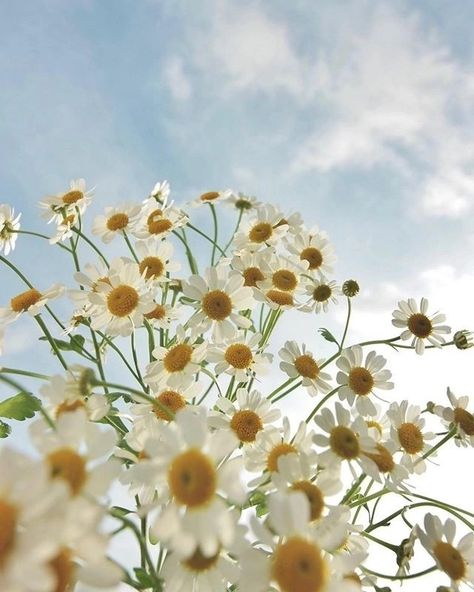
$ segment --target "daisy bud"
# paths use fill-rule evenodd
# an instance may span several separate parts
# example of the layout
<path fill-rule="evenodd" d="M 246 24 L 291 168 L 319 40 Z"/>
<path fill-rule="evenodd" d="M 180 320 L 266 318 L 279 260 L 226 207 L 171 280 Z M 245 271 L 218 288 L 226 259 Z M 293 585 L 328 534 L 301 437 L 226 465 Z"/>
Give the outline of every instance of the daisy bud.
<path fill-rule="evenodd" d="M 434 413 L 435 403 L 431 401 L 428 401 L 426 407 L 426 411 L 430 413 Z"/>
<path fill-rule="evenodd" d="M 460 330 L 455 333 L 453 337 L 454 344 L 458 349 L 462 350 L 470 348 L 474 346 L 474 332 L 466 330 Z"/>
<path fill-rule="evenodd" d="M 351 280 L 348 280 L 343 283 L 342 290 L 344 295 L 350 298 L 356 296 L 359 292 L 359 285 L 356 280 L 349 279 Z"/>
<path fill-rule="evenodd" d="M 438 588 L 437 586 L 436 592 L 452 592 L 451 588 L 444 586 L 439 586 Z"/>

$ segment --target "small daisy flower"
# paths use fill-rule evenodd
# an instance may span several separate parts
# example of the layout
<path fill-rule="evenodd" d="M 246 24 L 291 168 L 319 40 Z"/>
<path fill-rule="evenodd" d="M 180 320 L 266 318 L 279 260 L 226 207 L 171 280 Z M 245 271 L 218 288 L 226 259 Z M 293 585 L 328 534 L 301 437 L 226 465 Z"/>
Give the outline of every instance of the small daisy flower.
<path fill-rule="evenodd" d="M 111 335 L 129 336 L 136 326 L 142 325 L 144 316 L 155 308 L 155 304 L 147 282 L 142 276 L 136 264 L 121 262 L 108 277 L 108 281 L 98 281 L 94 291 L 89 294 L 89 301 L 93 305 L 90 310 L 91 325 L 94 330 L 102 330 Z"/>
<path fill-rule="evenodd" d="M 123 264 L 122 258 L 117 258 L 112 262 L 109 270 L 103 261 L 99 260 L 97 264 L 85 264 L 82 271 L 74 273 L 74 278 L 80 285 L 87 289 L 72 289 L 68 290 L 68 296 L 73 301 L 77 308 L 82 309 L 86 315 L 92 306 L 89 298 L 90 292 L 97 292 L 99 283 L 103 282 L 110 285 L 109 273 L 113 274 L 118 272 Z"/>
<path fill-rule="evenodd" d="M 167 385 L 171 388 L 184 388 L 191 384 L 195 376 L 201 370 L 201 363 L 205 358 L 208 346 L 205 341 L 198 341 L 186 336 L 183 327 L 178 326 L 176 332 L 176 339 L 172 346 L 166 348 L 161 346 L 155 348 L 152 353 L 155 361 L 148 365 L 145 380 L 153 389 L 160 388 Z"/>
<path fill-rule="evenodd" d="M 135 246 L 137 254 L 140 274 L 145 277 L 146 280 L 156 282 L 165 282 L 169 281 L 169 274 L 178 271 L 181 267 L 180 263 L 171 260 L 173 255 L 174 249 L 172 244 L 166 240 L 158 241 L 152 238 L 145 241 L 138 241 Z"/>
<path fill-rule="evenodd" d="M 296 212 L 284 214 L 280 210 L 280 221 L 278 222 L 278 226 L 283 226 L 287 228 L 287 233 L 299 235 L 303 232 L 304 222 L 300 213 Z"/>
<path fill-rule="evenodd" d="M 5 256 L 8 256 L 14 249 L 20 227 L 20 223 L 21 213 L 15 217 L 14 209 L 7 204 L 0 204 L 0 252 L 4 252 Z"/>
<path fill-rule="evenodd" d="M 49 196 L 39 203 L 40 207 L 45 210 L 42 216 L 49 222 L 53 221 L 60 225 L 66 216 L 77 210 L 82 215 L 90 204 L 92 200 L 93 189 L 87 191 L 85 179 L 71 180 L 69 191 L 55 195 Z"/>
<path fill-rule="evenodd" d="M 395 402 L 390 405 L 387 415 L 391 421 L 391 438 L 403 451 L 401 462 L 413 468 L 414 472 L 420 474 L 426 470 L 426 465 L 422 456 L 432 448 L 426 442 L 435 438 L 435 433 L 424 431 L 426 421 L 420 415 L 421 409 L 417 406 L 409 405 L 406 400 L 399 404 Z"/>
<path fill-rule="evenodd" d="M 411 345 L 415 347 L 416 353 L 420 355 L 424 353 L 425 345 L 425 340 L 437 347 L 441 347 L 441 344 L 445 342 L 444 334 L 450 333 L 451 328 L 445 325 L 439 325 L 445 321 L 445 315 L 436 313 L 430 317 L 427 315 L 428 305 L 428 300 L 422 297 L 419 308 L 414 299 L 411 298 L 406 301 L 399 301 L 398 308 L 391 314 L 393 315 L 392 324 L 396 327 L 405 329 L 400 336 L 404 340 L 412 339 Z"/>
<path fill-rule="evenodd" d="M 354 346 L 345 350 L 336 363 L 340 370 L 336 378 L 340 388 L 338 393 L 341 400 L 346 399 L 351 406 L 355 405 L 358 412 L 362 415 L 376 415 L 377 410 L 369 396 L 376 389 L 388 390 L 393 389 L 394 384 L 388 380 L 392 377 L 390 370 L 383 369 L 386 363 L 386 359 L 374 351 L 369 352 L 364 363 L 362 346 Z"/>
<path fill-rule="evenodd" d="M 235 251 L 257 251 L 262 249 L 271 245 L 275 245 L 285 236 L 288 231 L 288 226 L 284 224 L 280 225 L 282 217 L 278 209 L 270 205 L 266 205 L 256 211 L 257 217 L 244 222 L 234 238 L 233 245 Z"/>
<path fill-rule="evenodd" d="M 281 414 L 279 410 L 272 407 L 272 403 L 255 390 L 250 392 L 243 388 L 239 388 L 236 394 L 236 403 L 233 403 L 224 397 L 219 397 L 216 402 L 217 412 L 210 412 L 209 421 L 209 425 L 213 428 L 220 430 L 231 430 L 242 444 L 254 444 L 258 434 L 272 426 L 272 424 L 280 418 Z"/>
<path fill-rule="evenodd" d="M 258 208 L 262 206 L 261 202 L 257 201 L 257 197 L 247 195 L 240 192 L 237 194 L 233 193 L 226 199 L 226 203 L 237 209 L 240 212 L 244 214 L 250 211 Z"/>
<path fill-rule="evenodd" d="M 169 329 L 173 321 L 178 320 L 180 313 L 180 309 L 177 305 L 173 306 L 170 304 L 163 304 L 155 302 L 155 307 L 149 313 L 145 313 L 144 317 L 154 326 L 163 329 Z"/>
<path fill-rule="evenodd" d="M 190 202 L 190 206 L 199 207 L 208 204 L 214 204 L 220 201 L 224 201 L 228 199 L 232 195 L 232 191 L 229 189 L 225 190 L 217 191 L 210 191 L 203 193 L 198 197 Z"/>
<path fill-rule="evenodd" d="M 273 248 L 269 247 L 258 252 L 242 252 L 234 256 L 231 261 L 231 265 L 232 269 L 243 277 L 244 281 L 244 286 L 256 288 L 258 283 L 266 279 L 270 273 L 270 269 L 268 263 L 273 253 Z"/>
<path fill-rule="evenodd" d="M 300 297 L 304 292 L 305 285 L 307 280 L 303 276 L 307 270 L 307 263 L 290 257 L 276 256 L 275 254 L 268 262 L 270 272 L 264 280 L 256 283 L 259 290 L 266 294 L 271 291 L 276 291 L 290 293 L 296 298 Z"/>
<path fill-rule="evenodd" d="M 279 353 L 282 360 L 280 367 L 290 378 L 295 379 L 299 377 L 302 379 L 302 386 L 308 389 L 309 395 L 314 396 L 319 393 L 327 393 L 331 388 L 329 382 L 331 379 L 330 375 L 321 371 L 321 367 L 325 360 L 315 360 L 312 353 L 307 350 L 304 343 L 300 348 L 295 341 L 287 341 Z"/>
<path fill-rule="evenodd" d="M 369 436 L 373 438 L 376 442 L 387 440 L 390 437 L 391 423 L 384 408 L 375 402 L 376 414 L 374 415 L 369 415 L 368 417 L 364 417 L 368 430 Z"/>
<path fill-rule="evenodd" d="M 456 532 L 456 523 L 450 518 L 443 524 L 438 516 L 427 514 L 424 520 L 424 530 L 418 526 L 418 535 L 422 544 L 435 561 L 439 569 L 448 575 L 452 589 L 457 592 L 461 583 L 465 583 L 472 588 L 474 584 L 474 533 L 471 532 L 461 538 L 457 545 L 453 545 Z"/>
<path fill-rule="evenodd" d="M 457 431 L 455 441 L 457 445 L 467 446 L 469 444 L 474 447 L 474 415 L 467 410 L 469 403 L 469 396 L 456 397 L 448 386 L 447 395 L 451 404 L 451 408 L 438 405 L 434 407 L 434 413 L 445 420 L 449 427 L 454 424 Z"/>
<path fill-rule="evenodd" d="M 187 215 L 181 210 L 171 204 L 158 204 L 153 200 L 147 200 L 141 212 L 140 218 L 137 222 L 132 232 L 136 238 L 143 239 L 147 239 L 151 237 L 164 238 L 173 231 L 186 225 L 189 219 Z"/>
<path fill-rule="evenodd" d="M 337 297 L 341 294 L 341 290 L 336 281 L 329 281 L 323 275 L 320 278 L 306 284 L 306 296 L 308 299 L 300 309 L 304 312 L 314 312 L 318 314 L 322 311 L 327 312 L 330 303 L 337 304 Z"/>
<path fill-rule="evenodd" d="M 49 244 L 57 244 L 58 242 L 62 242 L 72 237 L 73 235 L 73 228 L 79 220 L 78 212 L 72 211 L 59 222 L 58 222 L 56 230 L 56 234 L 49 239 Z"/>
<path fill-rule="evenodd" d="M 55 284 L 42 293 L 34 287 L 11 298 L 9 307 L 0 308 L 0 324 L 5 325 L 15 321 L 22 313 L 27 312 L 31 317 L 40 314 L 42 308 L 48 304 L 52 300 L 62 295 L 65 287 L 59 284 Z"/>
<path fill-rule="evenodd" d="M 170 185 L 168 181 L 164 180 L 165 181 L 160 181 L 155 184 L 151 192 L 149 197 L 145 202 L 152 198 L 158 202 L 158 203 L 165 204 L 167 203 L 170 193 Z"/>
<path fill-rule="evenodd" d="M 303 232 L 293 237 L 286 240 L 286 244 L 289 251 L 303 261 L 307 262 L 309 275 L 317 274 L 326 276 L 332 272 L 335 259 L 333 248 L 325 233 L 321 232 L 315 227 L 309 231 Z"/>
<path fill-rule="evenodd" d="M 394 460 L 394 455 L 397 450 L 397 445 L 392 441 L 383 442 L 376 442 L 376 452 L 363 451 L 362 465 L 364 472 L 368 474 L 374 480 L 384 484 L 385 487 L 394 491 L 403 490 L 407 488 L 403 485 L 403 481 L 407 480 L 411 472 L 413 472 L 413 467 L 410 462 L 410 465 L 398 463 Z"/>
<path fill-rule="evenodd" d="M 242 333 L 237 335 L 221 344 L 210 347 L 206 358 L 208 362 L 215 363 L 215 374 L 218 375 L 224 373 L 234 376 L 237 381 L 244 382 L 252 376 L 266 374 L 269 370 L 273 355 L 263 353 L 258 346 L 262 337 L 259 333 L 251 333 L 246 336 Z"/>
<path fill-rule="evenodd" d="M 411 529 L 408 538 L 403 539 L 399 547 L 397 555 L 397 564 L 399 567 L 396 574 L 398 576 L 404 576 L 408 575 L 410 568 L 410 562 L 413 557 L 414 553 L 414 546 L 416 541 L 418 537 L 418 527 L 416 526 Z"/>
<path fill-rule="evenodd" d="M 238 439 L 228 431 L 209 432 L 207 422 L 206 411 L 203 407 L 178 411 L 175 421 L 158 425 L 161 435 L 152 451 L 151 442 L 146 443 L 153 458 L 162 464 L 162 479 L 167 482 L 171 501 L 152 525 L 150 533 L 153 540 L 162 540 L 182 557 L 189 558 L 199 549 L 204 557 L 211 557 L 218 553 L 219 547 L 231 545 L 235 538 L 236 530 L 234 520 L 224 500 L 240 504 L 246 499 L 245 490 L 240 480 L 241 470 L 241 457 L 228 458 L 238 445 Z"/>
<path fill-rule="evenodd" d="M 124 233 L 132 231 L 137 221 L 141 211 L 141 206 L 133 204 L 121 204 L 123 205 L 109 207 L 105 208 L 104 214 L 96 217 L 93 224 L 92 229 L 93 234 L 99 236 L 104 243 L 109 243 L 118 235 L 123 236 Z"/>
<path fill-rule="evenodd" d="M 241 311 L 254 308 L 255 304 L 252 293 L 252 289 L 243 285 L 243 279 L 236 275 L 228 275 L 228 268 L 222 264 L 207 269 L 205 278 L 198 275 L 192 275 L 188 281 L 183 283 L 183 292 L 185 296 L 193 301 L 192 305 L 197 310 L 188 322 L 190 327 L 201 334 L 211 328 L 214 340 L 220 341 L 234 336 L 236 327 L 249 329 L 252 323 Z"/>
<path fill-rule="evenodd" d="M 158 421 L 170 422 L 175 414 L 200 396 L 203 390 L 202 386 L 198 382 L 194 382 L 185 388 L 177 388 L 173 390 L 169 388 L 163 388 L 155 392 L 152 396 L 159 402 L 159 406 L 141 400 L 131 408 L 131 412 L 134 417 L 134 425 L 138 425 L 142 423 L 144 419 L 148 422 L 156 423 Z M 171 411 L 168 414 L 167 410 Z"/>

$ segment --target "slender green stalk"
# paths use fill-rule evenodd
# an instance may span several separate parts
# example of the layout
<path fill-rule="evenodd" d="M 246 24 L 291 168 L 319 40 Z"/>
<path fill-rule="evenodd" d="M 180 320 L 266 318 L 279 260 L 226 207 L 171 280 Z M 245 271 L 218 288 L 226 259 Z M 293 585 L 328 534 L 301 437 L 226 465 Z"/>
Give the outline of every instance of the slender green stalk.
<path fill-rule="evenodd" d="M 139 263 L 139 260 L 132 245 L 128 236 L 126 232 L 124 230 L 123 232 L 123 236 L 128 247 L 136 263 Z"/>
<path fill-rule="evenodd" d="M 341 352 L 343 350 L 344 344 L 346 338 L 350 320 L 351 314 L 351 299 L 347 297 L 347 304 L 348 308 L 347 312 L 347 316 L 344 330 L 340 345 L 339 351 Z"/>
<path fill-rule="evenodd" d="M 189 228 L 201 236 L 209 242 L 214 245 L 217 250 L 225 257 L 225 253 L 219 245 L 217 244 L 210 238 L 196 227 L 190 223 L 188 221 L 187 227 Z"/>
<path fill-rule="evenodd" d="M 171 231 L 182 243 L 184 245 L 189 266 L 192 274 L 198 274 L 198 268 L 194 256 L 193 256 L 184 234 L 184 229 L 183 232 L 183 238 L 178 231 Z"/>
<path fill-rule="evenodd" d="M 49 331 L 40 314 L 38 314 L 34 317 L 40 326 L 44 334 L 49 342 L 57 357 L 64 369 L 67 370 L 68 366 L 63 357 L 54 339 L 51 335 Z"/>
<path fill-rule="evenodd" d="M 243 210 L 240 210 L 239 213 L 236 225 L 232 234 L 231 237 L 226 245 L 223 250 L 226 253 L 234 238 L 240 225 L 242 218 L 243 214 Z"/>
<path fill-rule="evenodd" d="M 124 391 L 133 395 L 138 398 L 142 399 L 146 401 L 170 417 L 170 419 L 174 419 L 175 414 L 169 408 L 164 405 L 157 399 L 141 391 L 128 387 L 128 386 L 115 383 L 94 380 L 92 384 L 95 386 L 100 386 L 107 387 L 111 389 L 115 389 L 119 391 Z"/>
<path fill-rule="evenodd" d="M 49 244 L 50 238 L 46 235 L 39 233 L 31 231 L 19 230 L 12 230 L 11 232 L 17 233 L 18 234 L 22 234 L 29 235 L 41 238 L 47 240 Z M 57 246 L 67 251 L 70 251 L 70 249 L 64 245 L 59 242 L 54 244 L 58 245 Z"/>
<path fill-rule="evenodd" d="M 214 235 L 212 251 L 211 258 L 211 266 L 214 266 L 215 262 L 216 247 L 218 238 L 218 222 L 216 213 L 214 205 L 211 203 L 208 204 L 211 210 L 213 221 Z"/>
<path fill-rule="evenodd" d="M 99 256 L 102 260 L 108 269 L 110 267 L 109 263 L 105 257 L 95 244 L 85 235 L 79 230 L 77 228 L 73 227 L 72 228 L 73 232 L 74 232 L 84 240 Z"/>
<path fill-rule="evenodd" d="M 283 383 L 268 395 L 267 398 L 269 400 L 279 392 L 285 388 L 292 382 L 297 379 L 295 378 L 291 378 L 291 376 L 288 380 Z"/>
<path fill-rule="evenodd" d="M 419 577 L 433 572 L 439 568 L 435 565 L 422 571 L 416 573 L 403 576 L 402 575 L 398 576 L 391 576 L 374 571 L 364 566 L 361 566 L 362 571 L 369 574 L 377 577 L 394 581 L 411 579 Z"/>
<path fill-rule="evenodd" d="M 17 369 L 5 367 L 1 367 L 0 369 L 0 373 L 12 374 L 21 375 L 44 380 L 48 380 L 51 378 L 50 377 L 46 375 L 28 371 Z"/>
<path fill-rule="evenodd" d="M 326 402 L 329 398 L 333 396 L 339 389 L 340 385 L 339 386 L 332 390 L 317 404 L 313 410 L 306 419 L 304 423 L 309 423 L 319 410 Z"/>
<path fill-rule="evenodd" d="M 274 398 L 272 402 L 274 402 L 274 403 L 278 401 L 286 396 L 294 390 L 301 386 L 302 382 L 303 381 L 300 381 L 293 385 L 287 390 L 285 392 Z"/>

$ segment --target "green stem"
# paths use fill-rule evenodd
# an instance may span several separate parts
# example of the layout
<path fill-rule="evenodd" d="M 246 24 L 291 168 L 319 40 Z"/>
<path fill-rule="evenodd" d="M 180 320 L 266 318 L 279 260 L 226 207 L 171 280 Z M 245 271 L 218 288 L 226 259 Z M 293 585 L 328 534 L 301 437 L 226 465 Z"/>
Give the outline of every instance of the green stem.
<path fill-rule="evenodd" d="M 99 386 L 108 387 L 120 391 L 124 391 L 144 400 L 168 415 L 170 419 L 174 419 L 175 414 L 167 407 L 163 405 L 160 401 L 152 397 L 141 391 L 119 384 L 95 380 L 91 383 L 95 386 Z"/>
<path fill-rule="evenodd" d="M 243 210 L 240 210 L 237 222 L 231 237 L 226 245 L 223 250 L 226 253 L 235 236 L 236 233 L 240 225 L 243 214 Z"/>
<path fill-rule="evenodd" d="M 411 579 L 423 576 L 433 572 L 439 568 L 436 565 L 416 573 L 403 576 L 391 576 L 374 571 L 362 565 L 361 568 L 364 572 L 377 577 L 394 581 Z"/>
<path fill-rule="evenodd" d="M 196 227 L 190 223 L 188 221 L 187 227 L 188 227 L 201 236 L 209 242 L 214 245 L 217 250 L 224 256 L 226 255 L 222 248 L 218 245 L 210 238 Z"/>
<path fill-rule="evenodd" d="M 352 496 L 357 490 L 362 483 L 365 478 L 366 478 L 366 474 L 362 473 L 357 479 L 346 493 L 339 504 L 340 505 L 347 504 Z"/>
<path fill-rule="evenodd" d="M 273 391 L 267 396 L 267 399 L 271 400 L 273 396 L 274 396 L 279 392 L 285 388 L 292 382 L 297 379 L 295 378 L 297 377 L 291 378 L 291 376 L 288 380 L 283 383 Z"/>
<path fill-rule="evenodd" d="M 0 369 L 0 373 L 4 373 L 11 374 L 21 375 L 44 380 L 49 380 L 50 378 L 49 376 L 32 372 L 19 369 L 7 368 L 8 367 L 3 367 Z"/>
<path fill-rule="evenodd" d="M 90 239 L 79 230 L 77 228 L 73 227 L 72 228 L 73 232 L 74 232 L 84 240 L 99 256 L 102 260 L 108 269 L 110 266 L 105 256 L 102 253 Z"/>
<path fill-rule="evenodd" d="M 123 236 L 128 247 L 136 263 L 139 263 L 139 260 L 132 245 L 126 232 L 124 230 L 123 232 Z"/>
<path fill-rule="evenodd" d="M 40 326 L 43 332 L 50 344 L 58 359 L 62 365 L 65 370 L 68 370 L 68 366 L 56 344 L 54 339 L 51 335 L 49 331 L 40 314 L 38 314 L 34 317 Z"/>
<path fill-rule="evenodd" d="M 315 416 L 318 411 L 330 397 L 334 395 L 340 388 L 340 385 L 334 389 L 327 394 L 315 407 L 308 417 L 306 418 L 305 423 L 309 423 L 314 416 Z"/>
<path fill-rule="evenodd" d="M 211 210 L 213 220 L 214 234 L 213 246 L 212 250 L 211 259 L 211 266 L 214 266 L 215 262 L 216 247 L 218 238 L 218 222 L 216 213 L 214 205 L 212 203 L 208 203 Z"/>
<path fill-rule="evenodd" d="M 302 382 L 303 381 L 300 381 L 293 385 L 287 390 L 286 391 L 275 398 L 274 398 L 272 402 L 274 403 L 278 401 L 286 396 L 294 390 L 300 386 L 301 386 Z"/>
<path fill-rule="evenodd" d="M 18 234 L 22 234 L 29 235 L 42 238 L 47 240 L 49 244 L 49 242 L 51 237 L 49 237 L 46 235 L 39 233 L 31 231 L 19 230 L 15 230 L 17 231 L 11 231 Z M 58 242 L 56 245 L 61 248 L 67 251 L 70 251 L 70 249 L 64 245 Z"/>
<path fill-rule="evenodd" d="M 183 229 L 183 238 L 178 231 L 172 231 L 175 236 L 181 241 L 185 248 L 189 266 L 192 274 L 198 274 L 198 268 L 196 262 L 188 244 Z"/>
<path fill-rule="evenodd" d="M 339 352 L 340 350 L 340 353 L 343 349 L 344 343 L 346 338 L 350 320 L 351 314 L 351 299 L 347 297 L 347 302 L 348 308 L 346 322 L 342 338 L 340 344 Z"/>

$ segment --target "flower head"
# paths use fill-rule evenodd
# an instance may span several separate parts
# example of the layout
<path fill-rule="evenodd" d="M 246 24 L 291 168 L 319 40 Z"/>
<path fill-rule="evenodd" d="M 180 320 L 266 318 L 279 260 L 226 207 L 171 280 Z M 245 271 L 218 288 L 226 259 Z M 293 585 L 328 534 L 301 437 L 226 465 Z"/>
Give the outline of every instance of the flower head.
<path fill-rule="evenodd" d="M 0 204 L 0 252 L 3 251 L 6 256 L 15 249 L 15 243 L 17 239 L 17 234 L 20 227 L 20 221 L 21 213 L 15 217 L 14 210 L 12 207 L 7 204 Z"/>

